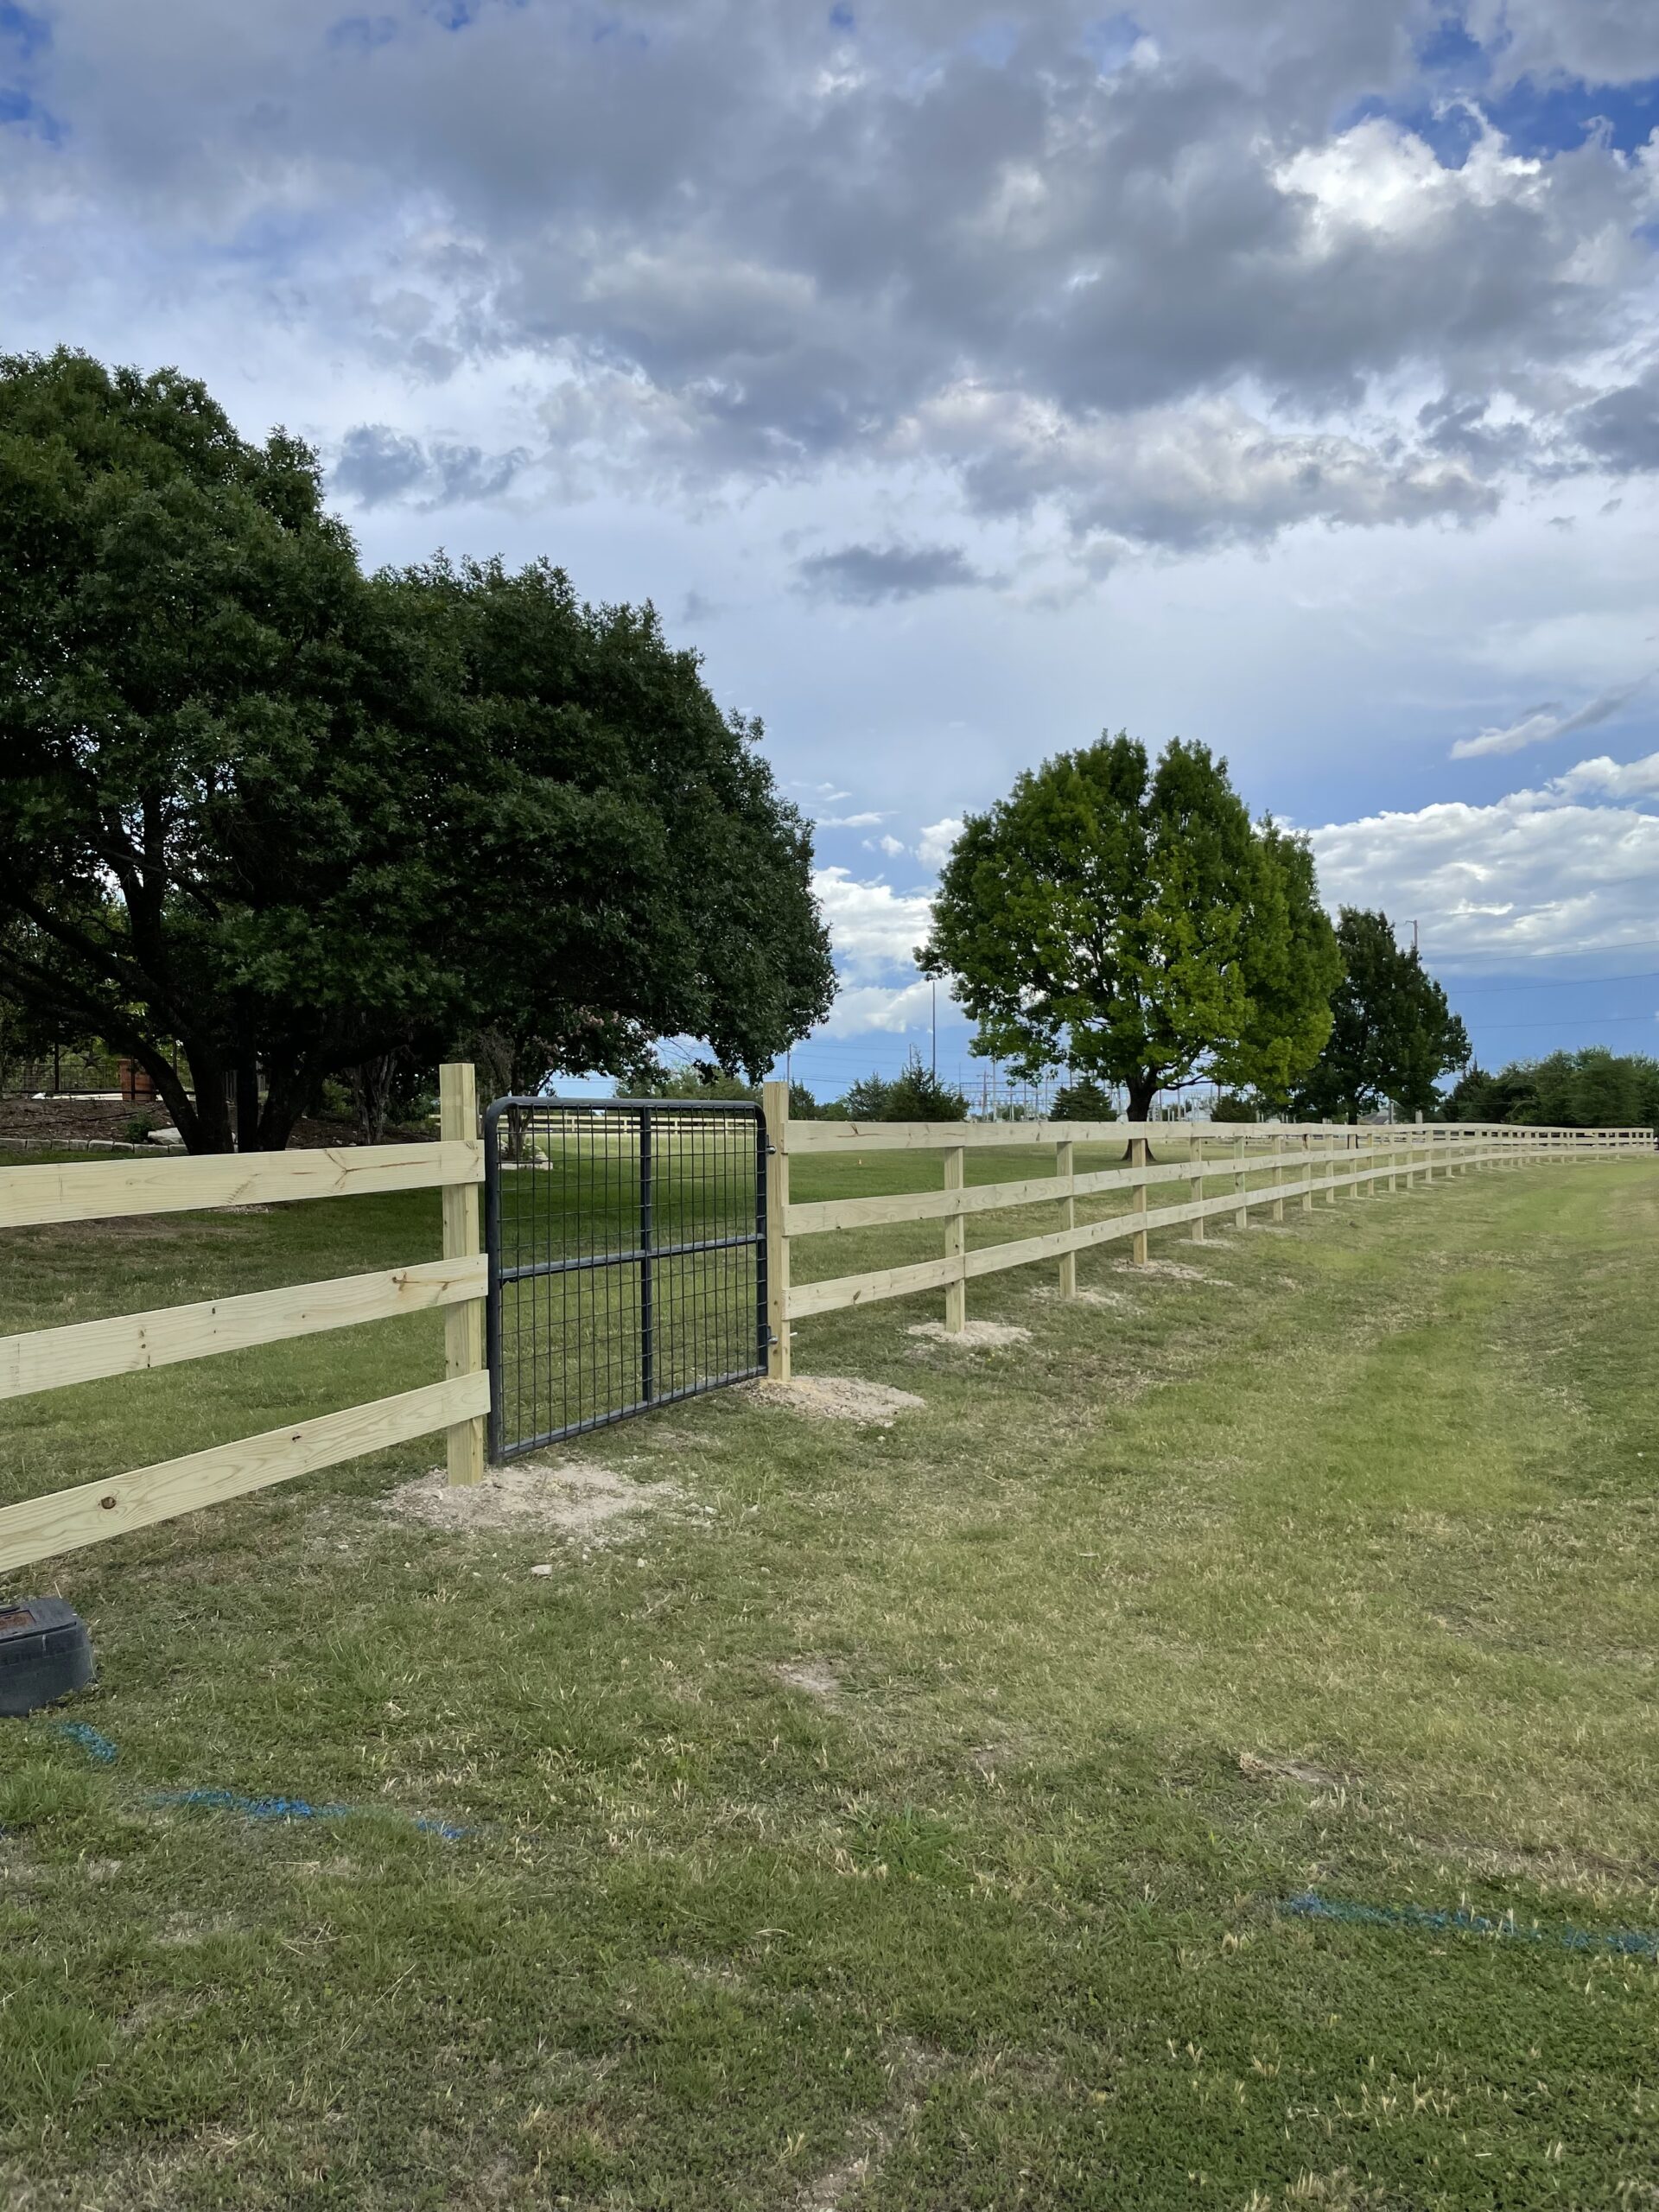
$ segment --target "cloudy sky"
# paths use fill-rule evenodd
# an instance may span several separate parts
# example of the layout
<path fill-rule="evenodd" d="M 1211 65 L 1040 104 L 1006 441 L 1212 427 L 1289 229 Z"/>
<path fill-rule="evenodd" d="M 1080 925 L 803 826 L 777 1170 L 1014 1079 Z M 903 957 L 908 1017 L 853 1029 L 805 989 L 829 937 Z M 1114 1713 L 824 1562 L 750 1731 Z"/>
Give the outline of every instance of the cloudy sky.
<path fill-rule="evenodd" d="M 622 10 L 554 0 L 395 0 L 358 15 L 318 1 L 0 1 L 0 343 L 181 366 L 204 378 L 251 435 L 279 422 L 315 441 L 368 562 L 449 550 L 554 556 L 591 597 L 652 597 L 728 703 L 762 714 L 779 777 L 818 820 L 822 884 L 847 983 L 835 1019 L 796 1063 L 823 1090 L 927 1035 L 931 999 L 908 964 L 951 824 L 1046 753 L 1125 726 L 1154 747 L 1176 733 L 1224 752 L 1248 799 L 1313 833 L 1325 893 L 1414 920 L 1489 1062 L 1591 1039 L 1655 1050 L 1659 988 L 1659 4 L 1631 0 L 1155 0 L 1114 16 L 1060 0 L 997 9 L 972 0 L 641 0 Z M 939 1060 L 955 1068 L 965 1033 L 944 1006 Z"/>

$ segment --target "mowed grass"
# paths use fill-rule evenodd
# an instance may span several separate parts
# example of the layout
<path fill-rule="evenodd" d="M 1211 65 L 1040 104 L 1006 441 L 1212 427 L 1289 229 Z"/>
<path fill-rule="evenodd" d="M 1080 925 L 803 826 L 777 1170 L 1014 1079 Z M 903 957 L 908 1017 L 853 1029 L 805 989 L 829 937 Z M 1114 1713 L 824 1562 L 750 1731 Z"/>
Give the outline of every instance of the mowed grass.
<path fill-rule="evenodd" d="M 1046 1268 L 970 1285 L 969 1313 L 1028 1327 L 1028 1344 L 977 1354 L 909 1337 L 938 1298 L 829 1316 L 798 1331 L 798 1368 L 898 1384 L 926 1402 L 888 1429 L 817 1422 L 733 1391 L 587 1440 L 576 1456 L 678 1491 L 606 1549 L 540 1537 L 449 1535 L 387 1517 L 376 1501 L 435 1455 L 416 1445 L 73 1556 L 22 1578 L 67 1596 L 93 1624 L 102 1680 L 67 1710 L 119 1747 L 108 1765 L 42 1719 L 0 1724 L 0 2191 L 7 2207 L 1643 2207 L 1659 2201 L 1659 1966 L 1602 1939 L 1659 1929 L 1659 1530 L 1653 1287 L 1659 1167 L 1644 1160 L 1474 1173 L 1437 1190 L 1288 1211 L 1284 1224 L 1153 1243 L 1200 1279 L 1127 1269 L 1120 1245 L 1081 1259 L 1087 1302 L 1060 1304 Z M 434 1378 L 442 1323 L 427 1317 L 11 1403 L 0 1430 L 0 1495 L 16 1497 Z M 414 1260 L 437 1249 L 436 1198 L 423 1195 L 6 1237 L 0 1329 Z M 933 1183 L 938 1162 L 796 1165 L 797 1199 Z M 155 1799 L 194 1788 L 365 1809 L 291 1821 Z M 820 1273 L 887 1264 L 906 1230 L 822 1243 Z M 1392 1924 L 1286 1912 L 1310 1888 L 1329 1904 L 1391 1910 Z M 1014 1153 L 969 1173 L 1036 1174 L 1040 1154 Z M 1041 1206 L 1001 1222 L 1004 1236 L 1052 1226 Z M 1434 1920 L 1463 1906 L 1513 1935 Z"/>

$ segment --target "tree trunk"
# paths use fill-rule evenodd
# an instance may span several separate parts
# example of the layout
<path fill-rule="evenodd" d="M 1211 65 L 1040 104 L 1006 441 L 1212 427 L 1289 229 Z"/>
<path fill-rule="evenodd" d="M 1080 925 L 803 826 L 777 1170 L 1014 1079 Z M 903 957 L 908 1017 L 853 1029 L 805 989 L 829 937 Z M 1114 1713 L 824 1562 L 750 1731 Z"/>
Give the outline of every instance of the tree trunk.
<path fill-rule="evenodd" d="M 1128 1078 L 1128 1121 L 1146 1123 L 1150 1118 L 1151 1109 L 1159 1085 L 1157 1072 L 1142 1071 Z M 1146 1158 L 1148 1163 L 1154 1159 L 1149 1139 L 1147 1143 Z M 1126 1160 L 1132 1159 L 1132 1141 L 1123 1154 Z"/>
<path fill-rule="evenodd" d="M 401 1056 L 395 1051 L 368 1058 L 348 1071 L 348 1081 L 353 1098 L 358 1141 L 369 1146 L 384 1142 L 391 1090 Z"/>
<path fill-rule="evenodd" d="M 234 1149 L 232 1120 L 226 1096 L 226 1069 L 216 1049 L 187 1038 L 181 1039 L 191 1071 L 194 1099 L 186 1099 L 181 1086 L 175 1082 L 175 1099 L 155 1066 L 150 1070 L 175 1115 L 175 1125 L 191 1154 L 228 1154 Z"/>
<path fill-rule="evenodd" d="M 251 1057 L 238 1061 L 234 1074 L 235 1113 L 238 1151 L 250 1152 L 259 1148 L 260 1109 L 257 1060 Z"/>

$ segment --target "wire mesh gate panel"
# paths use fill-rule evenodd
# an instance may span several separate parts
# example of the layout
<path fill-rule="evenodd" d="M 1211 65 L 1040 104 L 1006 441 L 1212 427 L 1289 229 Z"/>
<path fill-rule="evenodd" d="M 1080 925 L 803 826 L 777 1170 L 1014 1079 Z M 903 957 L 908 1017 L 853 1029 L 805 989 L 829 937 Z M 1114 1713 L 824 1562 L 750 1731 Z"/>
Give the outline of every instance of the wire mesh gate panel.
<path fill-rule="evenodd" d="M 766 1128 L 759 1106 L 747 1103 L 504 1098 L 484 1115 L 492 1458 L 497 1461 L 765 1372 L 767 1341 L 766 1255 Z"/>

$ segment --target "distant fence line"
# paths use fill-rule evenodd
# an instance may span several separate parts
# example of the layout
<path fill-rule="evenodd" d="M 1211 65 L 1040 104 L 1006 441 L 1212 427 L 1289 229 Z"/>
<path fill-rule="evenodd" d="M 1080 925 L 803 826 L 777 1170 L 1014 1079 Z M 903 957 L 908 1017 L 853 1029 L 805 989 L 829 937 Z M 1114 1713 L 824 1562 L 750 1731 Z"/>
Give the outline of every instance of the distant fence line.
<path fill-rule="evenodd" d="M 786 1084 L 764 1086 L 769 1147 L 768 1279 L 771 1377 L 789 1378 L 793 1323 L 824 1313 L 931 1291 L 944 1292 L 947 1332 L 965 1327 L 967 1283 L 998 1271 L 1055 1260 L 1062 1296 L 1077 1295 L 1077 1254 L 1111 1242 L 1128 1241 L 1133 1262 L 1146 1263 L 1151 1231 L 1182 1227 L 1200 1243 L 1211 1219 L 1244 1227 L 1250 1210 L 1267 1205 L 1278 1221 L 1290 1200 L 1306 1211 L 1348 1188 L 1361 1195 L 1443 1181 L 1478 1168 L 1604 1158 L 1655 1149 L 1652 1128 L 1578 1129 L 1482 1123 L 1389 1124 L 1168 1122 L 863 1123 L 790 1117 Z M 942 1188 L 933 1192 L 791 1204 L 788 1174 L 791 1159 L 895 1150 L 934 1152 L 943 1155 Z M 937 1259 L 797 1284 L 791 1279 L 792 1240 L 857 1229 L 925 1221 L 944 1222 L 944 1253 Z M 1060 1205 L 1064 1224 L 1058 1230 L 969 1249 L 965 1226 L 972 1215 L 1041 1204 Z M 964 1175 L 968 1151 L 988 1147 L 1052 1151 L 1053 1173 L 1016 1181 L 969 1186 Z M 1117 1190 L 1131 1194 L 1127 1210 L 1089 1223 L 1077 1220 L 1077 1199 Z M 1128 1166 L 1077 1173 L 1077 1146 L 1124 1145 Z M 1171 1183 L 1190 1186 L 1183 1203 L 1151 1207 L 1148 1192 Z M 1148 1155 L 1179 1135 L 1188 1141 L 1187 1159 L 1161 1162 Z M 1205 1185 L 1222 1177 L 1229 1185 L 1222 1195 L 1205 1196 Z"/>

